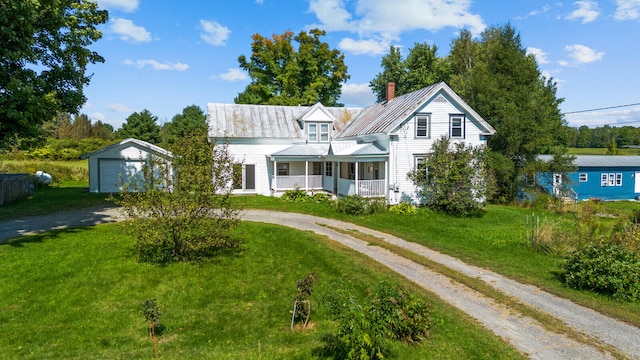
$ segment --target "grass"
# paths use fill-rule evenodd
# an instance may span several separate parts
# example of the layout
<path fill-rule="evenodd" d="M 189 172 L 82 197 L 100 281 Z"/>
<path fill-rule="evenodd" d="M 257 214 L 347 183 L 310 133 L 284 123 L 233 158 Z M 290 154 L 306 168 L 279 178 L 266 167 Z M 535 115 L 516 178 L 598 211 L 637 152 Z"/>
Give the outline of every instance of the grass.
<path fill-rule="evenodd" d="M 564 286 L 559 278 L 560 266 L 565 257 L 561 254 L 544 253 L 533 250 L 528 239 L 530 228 L 525 219 L 531 216 L 532 210 L 518 207 L 490 205 L 484 216 L 476 218 L 455 218 L 424 209 L 413 215 L 400 215 L 388 213 L 365 216 L 349 216 L 337 213 L 326 206 L 318 204 L 286 202 L 276 198 L 256 196 L 238 199 L 247 207 L 287 211 L 295 211 L 322 216 L 336 218 L 395 235 L 406 240 L 416 242 L 438 251 L 451 255 L 471 264 L 490 269 L 518 281 L 535 285 L 545 290 L 636 326 L 640 326 L 640 303 L 614 301 L 609 297 L 586 291 L 578 291 Z M 554 222 L 562 231 L 572 231 L 575 221 L 572 212 L 563 213 L 543 210 L 535 210 L 536 215 L 540 216 L 542 222 Z M 617 214 L 628 214 L 639 206 L 634 202 L 613 202 L 600 204 L 599 212 Z M 604 218 L 602 223 L 611 223 L 617 220 Z"/>
<path fill-rule="evenodd" d="M 21 173 L 34 174 L 37 170 L 42 170 L 51 174 L 54 182 L 50 185 L 37 188 L 33 193 L 20 200 L 0 206 L 0 220 L 7 220 L 27 216 L 41 215 L 55 212 L 102 205 L 111 205 L 106 199 L 107 194 L 88 193 L 88 160 L 67 161 L 11 160 L 7 158 L 0 160 L 0 173 Z"/>
<path fill-rule="evenodd" d="M 176 264 L 160 267 L 136 263 L 130 251 L 135 239 L 119 224 L 68 230 L 21 238 L 0 245 L 0 309 L 0 359 L 38 359 L 45 358 L 83 359 L 90 358 L 153 358 L 153 347 L 140 306 L 145 299 L 156 298 L 163 311 L 162 319 L 165 329 L 160 337 L 159 352 L 162 359 L 300 359 L 313 358 L 326 345 L 324 339 L 337 328 L 318 303 L 331 279 L 341 277 L 350 283 L 361 298 L 381 280 L 398 282 L 425 299 L 431 306 L 433 324 L 430 337 L 422 345 L 397 345 L 393 347 L 393 357 L 405 359 L 510 359 L 523 357 L 507 345 L 459 312 L 365 257 L 311 233 L 265 224 L 243 223 L 236 234 L 244 240 L 240 253 L 201 264 Z M 290 312 L 298 280 L 313 270 L 320 276 L 312 300 L 311 329 L 289 331 Z"/>
<path fill-rule="evenodd" d="M 89 193 L 87 190 L 87 183 L 83 181 L 68 180 L 60 184 L 57 183 L 37 189 L 34 193 L 28 195 L 20 200 L 0 206 L 0 220 L 7 220 L 27 216 L 42 215 L 54 212 L 84 208 L 102 205 L 113 205 L 107 199 L 107 194 Z"/>
<path fill-rule="evenodd" d="M 607 148 L 569 148 L 568 153 L 574 155 L 607 155 Z M 640 155 L 640 149 L 630 148 L 617 148 L 618 155 Z"/>

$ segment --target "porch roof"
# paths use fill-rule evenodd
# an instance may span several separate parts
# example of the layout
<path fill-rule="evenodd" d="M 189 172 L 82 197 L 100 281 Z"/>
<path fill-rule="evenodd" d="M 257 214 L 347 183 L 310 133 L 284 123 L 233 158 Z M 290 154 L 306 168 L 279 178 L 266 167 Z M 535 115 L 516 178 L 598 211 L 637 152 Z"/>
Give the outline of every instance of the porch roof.
<path fill-rule="evenodd" d="M 337 156 L 346 156 L 351 157 L 364 156 L 368 157 L 373 156 L 387 156 L 389 152 L 371 143 L 358 143 L 354 141 L 340 141 L 323 144 L 305 144 L 295 145 L 271 154 L 271 158 L 311 158 L 316 159 L 319 157 L 325 157 L 330 155 Z"/>

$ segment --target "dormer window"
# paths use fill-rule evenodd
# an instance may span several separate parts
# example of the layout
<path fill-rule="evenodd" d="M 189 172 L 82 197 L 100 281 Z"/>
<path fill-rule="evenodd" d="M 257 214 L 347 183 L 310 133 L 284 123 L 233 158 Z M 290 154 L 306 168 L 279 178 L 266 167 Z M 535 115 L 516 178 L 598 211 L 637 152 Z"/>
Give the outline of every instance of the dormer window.
<path fill-rule="evenodd" d="M 330 141 L 330 130 L 329 132 L 330 124 L 328 123 L 307 123 L 307 138 L 308 142 L 326 142 Z"/>

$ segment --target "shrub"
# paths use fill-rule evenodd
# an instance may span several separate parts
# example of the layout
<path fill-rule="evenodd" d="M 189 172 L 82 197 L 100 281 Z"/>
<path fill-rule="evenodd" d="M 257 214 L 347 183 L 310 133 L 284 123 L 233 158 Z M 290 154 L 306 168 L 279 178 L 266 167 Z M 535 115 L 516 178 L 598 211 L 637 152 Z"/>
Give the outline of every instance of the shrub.
<path fill-rule="evenodd" d="M 625 249 L 621 246 L 609 243 L 594 243 L 572 252 L 567 255 L 562 267 L 564 271 L 563 276 L 565 284 L 573 288 L 587 290 L 609 295 L 618 300 L 635 301 L 640 300 L 640 258 L 637 254 Z"/>
<path fill-rule="evenodd" d="M 311 197 L 307 194 L 306 190 L 301 189 L 298 185 L 293 190 L 289 190 L 285 191 L 281 197 L 284 200 L 298 202 L 302 202 L 306 201 Z"/>
<path fill-rule="evenodd" d="M 417 209 L 415 205 L 413 205 L 409 202 L 404 201 L 396 205 L 391 206 L 389 209 L 390 212 L 401 215 L 406 214 L 415 214 L 417 213 Z"/>
<path fill-rule="evenodd" d="M 383 359 L 388 348 L 388 341 L 397 340 L 409 343 L 422 341 L 428 335 L 430 326 L 429 309 L 423 300 L 408 293 L 399 286 L 385 282 L 381 282 L 376 290 L 370 297 L 367 305 L 359 305 L 351 291 L 345 286 L 344 282 L 339 279 L 331 286 L 332 292 L 323 298 L 323 305 L 340 321 L 334 341 L 331 345 L 334 358 L 361 359 Z"/>
<path fill-rule="evenodd" d="M 325 193 L 316 193 L 311 197 L 311 201 L 322 204 L 328 204 L 331 202 L 332 198 L 333 197 L 329 194 Z"/>
<path fill-rule="evenodd" d="M 368 199 L 358 195 L 348 195 L 337 200 L 335 206 L 337 211 L 343 213 L 350 215 L 366 215 L 383 212 L 387 210 L 387 204 L 385 199 Z"/>

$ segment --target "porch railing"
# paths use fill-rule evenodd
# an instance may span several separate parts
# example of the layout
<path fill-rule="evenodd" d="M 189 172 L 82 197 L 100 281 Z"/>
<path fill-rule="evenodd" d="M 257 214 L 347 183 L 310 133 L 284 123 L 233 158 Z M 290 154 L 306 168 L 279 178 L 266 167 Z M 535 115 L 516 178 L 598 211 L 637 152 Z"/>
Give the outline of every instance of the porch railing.
<path fill-rule="evenodd" d="M 358 193 L 360 196 L 367 197 L 386 196 L 385 189 L 385 182 L 384 178 L 379 180 L 358 180 Z"/>
<path fill-rule="evenodd" d="M 305 175 L 292 175 L 288 176 L 277 176 L 275 179 L 275 188 L 278 190 L 289 190 L 294 189 L 298 187 L 305 190 L 307 183 L 309 189 L 322 189 L 323 187 L 322 175 L 310 175 L 306 178 Z"/>

